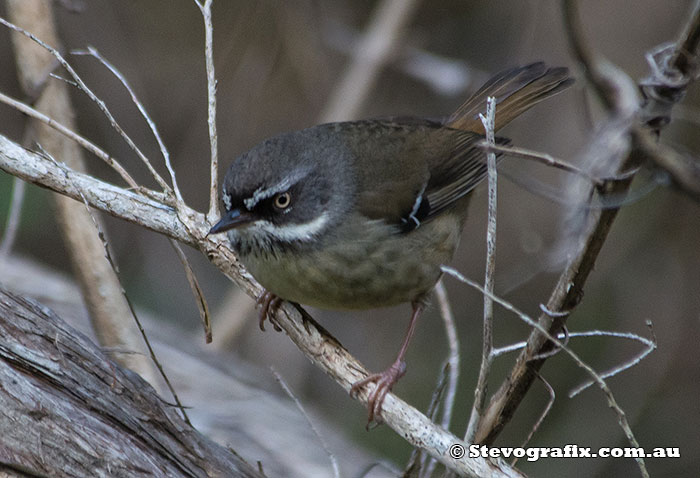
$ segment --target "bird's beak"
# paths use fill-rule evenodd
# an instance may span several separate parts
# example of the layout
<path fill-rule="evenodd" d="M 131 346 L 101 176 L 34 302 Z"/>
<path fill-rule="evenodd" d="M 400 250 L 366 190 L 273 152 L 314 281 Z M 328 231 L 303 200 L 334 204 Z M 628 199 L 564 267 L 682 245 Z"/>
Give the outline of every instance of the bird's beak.
<path fill-rule="evenodd" d="M 249 223 L 254 220 L 254 216 L 250 213 L 236 208 L 229 211 L 211 228 L 208 234 L 215 234 L 224 232 L 229 230 Z"/>

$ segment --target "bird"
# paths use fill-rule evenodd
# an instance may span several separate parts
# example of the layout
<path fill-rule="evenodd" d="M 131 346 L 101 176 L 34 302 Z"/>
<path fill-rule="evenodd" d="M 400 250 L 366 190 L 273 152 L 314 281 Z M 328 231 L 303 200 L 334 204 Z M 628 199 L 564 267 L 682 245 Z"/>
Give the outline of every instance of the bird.
<path fill-rule="evenodd" d="M 376 386 L 368 391 L 368 423 L 381 422 L 381 410 L 385 397 L 406 371 L 405 355 L 417 323 L 442 272 L 441 266 L 451 261 L 467 217 L 467 207 L 474 188 L 486 177 L 487 169 L 482 143 L 486 132 L 479 118 L 490 96 L 496 99 L 495 130 L 498 130 L 536 104 L 568 88 L 573 82 L 566 67 L 550 68 L 540 61 L 497 73 L 462 104 L 451 116 L 445 118 L 393 117 L 326 123 L 268 138 L 233 160 L 224 178 L 221 195 L 225 211 L 209 234 L 227 233 L 232 248 L 245 267 L 265 289 L 258 299 L 260 328 L 282 300 L 325 309 L 350 310 L 373 309 L 410 302 L 412 309 L 408 328 L 395 361 L 383 372 L 371 374 L 351 385 L 350 393 L 354 396 L 371 383 Z M 507 145 L 511 140 L 496 136 L 496 144 Z"/>

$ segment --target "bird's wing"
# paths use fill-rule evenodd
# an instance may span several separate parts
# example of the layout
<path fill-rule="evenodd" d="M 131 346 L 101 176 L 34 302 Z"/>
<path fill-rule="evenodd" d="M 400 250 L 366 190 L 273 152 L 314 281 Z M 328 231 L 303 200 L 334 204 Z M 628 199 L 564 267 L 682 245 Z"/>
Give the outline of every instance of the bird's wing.
<path fill-rule="evenodd" d="M 359 141 L 357 136 L 353 136 L 354 155 L 357 162 L 355 169 L 358 182 L 356 205 L 358 212 L 371 219 L 380 219 L 406 232 L 414 229 L 422 223 L 431 219 L 466 195 L 486 176 L 485 152 L 475 146 L 483 137 L 479 134 L 448 128 L 436 122 L 414 118 L 394 118 L 386 120 L 362 121 L 362 127 L 356 130 L 367 136 Z M 508 143 L 506 139 L 499 139 L 499 144 Z"/>

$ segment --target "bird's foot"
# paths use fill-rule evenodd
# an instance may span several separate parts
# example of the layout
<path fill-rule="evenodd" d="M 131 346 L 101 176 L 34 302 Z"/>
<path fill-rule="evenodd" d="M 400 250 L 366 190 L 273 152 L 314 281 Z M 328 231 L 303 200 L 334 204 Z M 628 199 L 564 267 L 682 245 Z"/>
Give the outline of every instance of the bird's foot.
<path fill-rule="evenodd" d="M 392 389 L 395 384 L 406 373 L 406 364 L 402 359 L 398 359 L 388 368 L 382 372 L 370 375 L 363 379 L 356 382 L 351 386 L 350 395 L 355 396 L 359 393 L 360 389 L 371 383 L 375 383 L 375 388 L 370 392 L 367 400 L 367 404 L 369 413 L 367 427 L 369 430 L 370 424 L 374 421 L 378 424 L 382 423 L 381 412 L 383 402 L 386 396 Z"/>
<path fill-rule="evenodd" d="M 259 326 L 262 331 L 265 331 L 264 322 L 269 317 L 271 323 L 277 332 L 282 332 L 281 328 L 277 323 L 273 316 L 274 313 L 282 301 L 282 299 L 265 289 L 262 294 L 257 298 L 256 302 L 260 309 L 258 314 Z"/>

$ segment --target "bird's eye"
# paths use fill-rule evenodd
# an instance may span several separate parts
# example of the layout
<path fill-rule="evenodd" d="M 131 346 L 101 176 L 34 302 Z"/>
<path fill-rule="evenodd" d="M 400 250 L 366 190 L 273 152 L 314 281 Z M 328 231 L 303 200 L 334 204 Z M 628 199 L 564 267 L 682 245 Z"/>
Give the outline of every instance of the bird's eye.
<path fill-rule="evenodd" d="M 287 209 L 291 203 L 291 195 L 288 191 L 283 193 L 278 194 L 274 197 L 273 204 L 276 209 L 281 210 Z"/>

